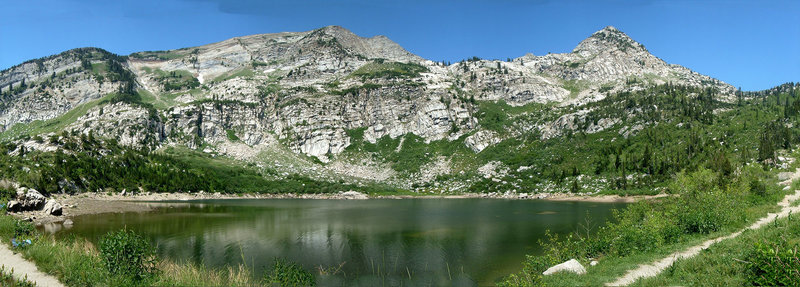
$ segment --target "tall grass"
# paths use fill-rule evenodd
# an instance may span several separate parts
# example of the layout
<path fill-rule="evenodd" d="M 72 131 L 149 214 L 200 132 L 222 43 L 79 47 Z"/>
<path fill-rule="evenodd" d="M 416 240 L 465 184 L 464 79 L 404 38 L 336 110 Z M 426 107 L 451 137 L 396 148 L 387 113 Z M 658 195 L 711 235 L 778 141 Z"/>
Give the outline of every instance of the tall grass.
<path fill-rule="evenodd" d="M 8 270 L 7 271 L 6 266 L 0 266 L 0 286 L 15 287 L 35 287 L 36 285 L 27 279 L 27 275 L 20 279 L 16 278 L 12 275 L 13 273 L 13 268 Z"/>
<path fill-rule="evenodd" d="M 26 258 L 34 262 L 41 271 L 55 276 L 63 283 L 68 286 L 221 286 L 259 286 L 268 285 L 265 281 L 256 279 L 249 267 L 244 265 L 232 266 L 222 269 L 209 268 L 203 265 L 170 261 L 166 259 L 158 258 L 156 265 L 157 273 L 151 278 L 144 280 L 132 281 L 110 274 L 104 265 L 99 251 L 93 244 L 84 238 L 70 237 L 56 240 L 52 235 L 36 234 L 32 245 L 14 250 L 20 253 Z M 0 215 L 0 238 L 5 243 L 13 236 L 15 224 L 19 220 L 7 215 Z M 0 280 L 0 286 L 28 286 L 26 285 L 16 285 Z M 0 279 L 5 278 L 0 275 Z"/>

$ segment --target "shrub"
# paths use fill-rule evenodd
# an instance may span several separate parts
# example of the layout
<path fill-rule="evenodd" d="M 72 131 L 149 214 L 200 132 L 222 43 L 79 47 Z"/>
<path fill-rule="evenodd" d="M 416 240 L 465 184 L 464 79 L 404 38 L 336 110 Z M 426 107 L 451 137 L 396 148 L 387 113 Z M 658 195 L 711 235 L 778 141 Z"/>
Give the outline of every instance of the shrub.
<path fill-rule="evenodd" d="M 23 236 L 29 236 L 33 234 L 35 230 L 35 229 L 34 225 L 30 222 L 22 220 L 15 220 L 14 223 L 14 236 L 15 238 L 19 238 Z"/>
<path fill-rule="evenodd" d="M 546 240 L 539 240 L 538 245 L 543 246 L 544 254 L 540 256 L 536 256 L 526 255 L 526 259 L 523 264 L 522 272 L 505 277 L 502 282 L 498 283 L 498 286 L 541 286 L 542 273 L 550 267 L 572 258 L 581 258 L 586 257 L 587 247 L 585 243 L 594 241 L 578 237 L 571 234 L 561 237 L 557 234 L 553 234 L 547 229 L 545 236 Z"/>
<path fill-rule="evenodd" d="M 315 286 L 315 282 L 313 274 L 306 270 L 301 266 L 286 259 L 282 258 L 277 258 L 274 262 L 272 272 L 265 274 L 265 280 L 270 284 L 282 286 Z"/>
<path fill-rule="evenodd" d="M 754 194 L 761 196 L 765 196 L 767 192 L 766 187 L 764 183 L 757 179 L 752 179 L 749 183 L 749 191 Z"/>
<path fill-rule="evenodd" d="M 798 246 L 796 245 L 792 248 L 787 248 L 777 244 L 761 243 L 757 242 L 749 257 L 751 261 L 749 264 L 748 276 L 751 284 L 755 286 L 800 286 L 800 259 L 798 256 Z"/>
<path fill-rule="evenodd" d="M 102 260 L 105 267 L 110 274 L 121 277 L 124 280 L 129 280 L 136 282 L 150 278 L 155 274 L 156 270 L 155 265 L 156 261 L 154 248 L 150 245 L 148 241 L 133 231 L 124 229 L 114 232 L 110 232 L 101 238 L 99 246 Z"/>
<path fill-rule="evenodd" d="M 226 129 L 226 134 L 228 139 L 233 142 L 241 140 L 239 138 L 236 134 L 234 130 L 232 130 L 228 129 L 227 131 Z"/>

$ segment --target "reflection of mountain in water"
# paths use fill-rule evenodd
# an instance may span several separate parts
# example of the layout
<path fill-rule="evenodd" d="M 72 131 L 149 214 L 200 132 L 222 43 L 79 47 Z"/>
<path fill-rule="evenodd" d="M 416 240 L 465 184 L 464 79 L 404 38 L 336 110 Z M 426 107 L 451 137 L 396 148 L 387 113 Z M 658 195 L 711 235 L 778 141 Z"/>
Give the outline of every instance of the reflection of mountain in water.
<path fill-rule="evenodd" d="M 244 263 L 255 270 L 256 277 L 277 257 L 286 257 L 303 265 L 308 269 L 344 265 L 340 274 L 319 279 L 324 283 L 356 285 L 371 285 L 384 282 L 389 285 L 443 284 L 460 281 L 486 284 L 519 269 L 525 254 L 536 253 L 537 243 L 547 229 L 560 233 L 573 231 L 588 213 L 598 222 L 609 216 L 613 205 L 589 203 L 496 200 L 492 199 L 407 199 L 354 201 L 332 200 L 241 200 L 205 201 L 158 209 L 154 212 L 93 215 L 77 218 L 75 227 L 67 232 L 79 234 L 94 240 L 106 232 L 124 226 L 144 233 L 158 245 L 159 253 L 174 260 L 188 260 L 213 266 Z"/>

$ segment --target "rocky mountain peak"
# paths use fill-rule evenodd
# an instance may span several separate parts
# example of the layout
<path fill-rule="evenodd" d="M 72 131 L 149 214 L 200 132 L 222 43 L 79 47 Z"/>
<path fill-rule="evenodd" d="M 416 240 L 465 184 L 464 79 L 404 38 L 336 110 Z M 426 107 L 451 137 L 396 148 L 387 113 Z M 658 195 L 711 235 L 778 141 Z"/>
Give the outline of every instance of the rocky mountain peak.
<path fill-rule="evenodd" d="M 323 43 L 323 46 L 340 46 L 346 51 L 351 54 L 369 58 L 383 58 L 400 62 L 421 62 L 423 59 L 407 51 L 398 44 L 387 37 L 382 35 L 367 38 L 359 36 L 347 29 L 340 26 L 333 25 L 324 27 L 310 32 L 306 37 L 313 40 L 317 43 Z"/>
<path fill-rule="evenodd" d="M 586 53 L 597 54 L 605 51 L 618 50 L 623 52 L 636 51 L 642 51 L 647 52 L 644 46 L 630 38 L 628 35 L 612 26 L 608 26 L 594 33 L 589 37 L 581 42 L 573 51 L 576 53 Z"/>

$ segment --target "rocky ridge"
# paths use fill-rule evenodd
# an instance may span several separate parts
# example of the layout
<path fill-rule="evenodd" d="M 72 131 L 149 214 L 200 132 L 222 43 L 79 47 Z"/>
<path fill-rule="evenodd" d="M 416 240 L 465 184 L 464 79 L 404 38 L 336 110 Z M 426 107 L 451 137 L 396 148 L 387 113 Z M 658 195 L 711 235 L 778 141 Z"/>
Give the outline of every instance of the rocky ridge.
<path fill-rule="evenodd" d="M 604 98 L 608 93 L 641 89 L 648 86 L 667 83 L 715 89 L 717 99 L 732 102 L 734 91 L 732 86 L 677 65 L 667 64 L 616 28 L 606 27 L 583 41 L 570 53 L 537 56 L 529 54 L 509 61 L 473 59 L 449 65 L 426 60 L 410 53 L 384 36 L 362 38 L 339 26 L 330 26 L 311 31 L 255 35 L 235 38 L 203 46 L 167 51 L 141 52 L 119 57 L 99 49 L 85 48 L 27 62 L 0 72 L 0 131 L 32 132 L 31 124 L 37 120 L 58 121 L 54 125 L 81 133 L 116 139 L 125 145 L 154 147 L 180 145 L 226 155 L 225 145 L 244 144 L 251 147 L 283 146 L 295 153 L 310 156 L 322 162 L 341 162 L 333 166 L 361 166 L 355 170 L 372 169 L 373 165 L 359 165 L 360 159 L 345 163 L 338 157 L 359 139 L 373 144 L 384 138 L 398 139 L 410 134 L 421 137 L 425 142 L 462 140 L 465 147 L 477 153 L 508 138 L 524 133 L 537 132 L 545 139 L 576 128 L 573 123 L 587 112 L 581 106 Z M 482 103 L 502 101 L 515 108 L 539 104 L 551 105 L 558 114 L 543 123 L 541 118 L 501 134 L 481 125 Z M 141 99 L 100 101 L 104 97 L 117 92 L 123 84 L 107 69 L 117 62 L 134 75 Z M 600 119 L 584 132 L 592 133 L 613 127 L 619 119 Z M 385 180 L 388 175 L 384 172 L 373 176 L 360 172 L 350 172 L 360 177 Z M 68 111 L 76 111 L 73 117 L 63 119 Z"/>

